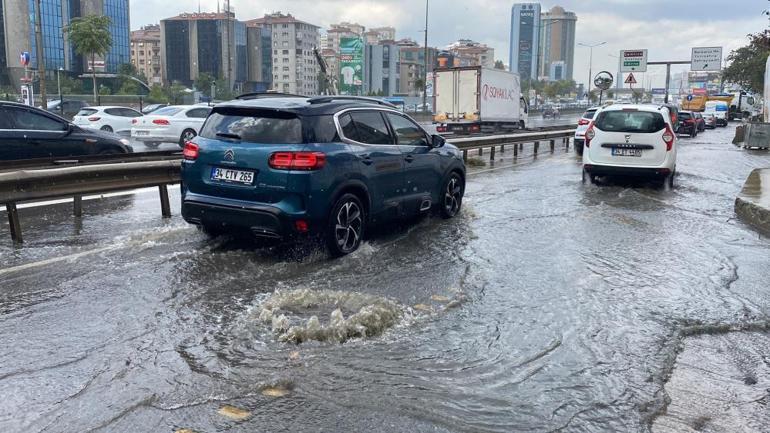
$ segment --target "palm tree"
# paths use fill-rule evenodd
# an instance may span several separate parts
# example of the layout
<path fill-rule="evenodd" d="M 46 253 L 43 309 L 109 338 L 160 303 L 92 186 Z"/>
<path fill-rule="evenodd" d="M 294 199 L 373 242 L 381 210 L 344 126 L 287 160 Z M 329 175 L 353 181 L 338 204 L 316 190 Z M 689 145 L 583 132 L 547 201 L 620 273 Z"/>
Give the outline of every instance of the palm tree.
<path fill-rule="evenodd" d="M 96 71 L 95 62 L 96 56 L 104 57 L 110 51 L 112 44 L 112 37 L 109 28 L 111 22 L 108 16 L 89 15 L 84 17 L 80 17 L 72 19 L 69 26 L 65 27 L 64 31 L 69 35 L 69 38 L 74 47 L 76 52 L 91 59 L 92 79 L 93 85 L 94 103 L 97 103 L 98 95 L 98 89 L 96 83 Z"/>

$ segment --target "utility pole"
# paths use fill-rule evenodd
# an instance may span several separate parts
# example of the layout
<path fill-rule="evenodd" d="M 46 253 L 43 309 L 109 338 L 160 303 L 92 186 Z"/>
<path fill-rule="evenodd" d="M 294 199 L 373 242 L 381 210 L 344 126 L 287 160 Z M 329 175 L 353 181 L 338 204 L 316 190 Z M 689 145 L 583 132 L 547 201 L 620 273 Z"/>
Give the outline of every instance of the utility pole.
<path fill-rule="evenodd" d="M 592 54 L 593 48 L 606 44 L 606 41 L 594 44 L 590 44 L 578 43 L 578 45 L 590 48 L 589 65 L 589 72 L 587 94 L 590 101 L 591 84 L 593 80 L 592 73 Z"/>
<path fill-rule="evenodd" d="M 41 23 L 41 0 L 35 0 L 35 33 L 36 55 L 37 65 L 38 69 L 39 85 L 41 100 L 41 105 L 43 109 L 47 108 L 45 65 L 45 49 L 44 51 Z"/>
<path fill-rule="evenodd" d="M 429 55 L 428 42 L 428 22 L 429 4 L 429 0 L 426 0 L 425 24 L 424 45 L 424 65 L 425 73 L 424 71 L 423 90 L 423 111 L 427 111 L 427 91 L 428 69 L 428 59 Z"/>

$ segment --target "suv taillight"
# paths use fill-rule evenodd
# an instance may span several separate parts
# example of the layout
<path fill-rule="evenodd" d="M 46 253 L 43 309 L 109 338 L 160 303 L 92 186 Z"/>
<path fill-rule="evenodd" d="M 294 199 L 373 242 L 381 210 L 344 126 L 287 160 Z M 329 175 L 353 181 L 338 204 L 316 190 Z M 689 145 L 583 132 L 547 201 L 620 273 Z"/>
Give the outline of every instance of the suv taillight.
<path fill-rule="evenodd" d="M 584 137 L 585 139 L 585 147 L 590 147 L 590 141 L 595 137 L 595 133 L 593 123 L 591 123 L 586 132 Z"/>
<path fill-rule="evenodd" d="M 326 162 L 326 155 L 321 152 L 274 152 L 269 159 L 269 166 L 274 169 L 283 170 L 303 170 L 307 171 L 318 170 L 324 167 Z"/>
<path fill-rule="evenodd" d="M 590 122 L 590 120 L 583 118 L 581 118 L 578 123 L 579 127 L 580 126 L 588 125 Z"/>
<path fill-rule="evenodd" d="M 666 124 L 666 129 L 662 136 L 663 139 L 667 146 L 667 151 L 671 151 L 672 149 L 675 138 L 675 136 L 672 131 L 670 127 Z"/>
<path fill-rule="evenodd" d="M 189 160 L 193 161 L 196 160 L 199 154 L 199 147 L 197 144 L 187 141 L 185 145 L 183 152 L 183 156 L 185 160 Z"/>

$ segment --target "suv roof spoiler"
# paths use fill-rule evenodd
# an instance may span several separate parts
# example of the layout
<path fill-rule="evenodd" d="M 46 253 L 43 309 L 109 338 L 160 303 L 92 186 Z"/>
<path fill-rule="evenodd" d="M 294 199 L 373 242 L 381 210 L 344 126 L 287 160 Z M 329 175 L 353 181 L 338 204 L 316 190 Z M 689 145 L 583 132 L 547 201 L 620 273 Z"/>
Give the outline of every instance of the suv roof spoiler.
<path fill-rule="evenodd" d="M 383 100 L 378 99 L 369 97 L 353 96 L 320 96 L 311 98 L 307 101 L 311 104 L 316 104 L 327 103 L 335 101 L 349 101 L 353 102 L 356 101 L 376 104 L 386 106 L 392 108 L 397 108 L 395 105 Z"/>
<path fill-rule="evenodd" d="M 276 92 L 254 92 L 252 93 L 245 93 L 238 96 L 234 99 L 243 100 L 259 99 L 272 98 L 307 98 L 307 96 L 286 93 Z"/>

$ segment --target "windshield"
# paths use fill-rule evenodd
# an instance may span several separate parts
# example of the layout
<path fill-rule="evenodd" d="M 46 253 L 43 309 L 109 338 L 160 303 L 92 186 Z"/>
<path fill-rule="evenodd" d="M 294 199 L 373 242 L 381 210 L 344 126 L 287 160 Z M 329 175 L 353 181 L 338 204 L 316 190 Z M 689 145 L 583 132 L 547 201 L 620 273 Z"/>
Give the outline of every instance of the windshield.
<path fill-rule="evenodd" d="M 182 108 L 178 107 L 165 107 L 152 112 L 153 115 L 159 115 L 172 116 L 182 111 Z"/>
<path fill-rule="evenodd" d="M 251 110 L 237 110 L 235 111 L 215 112 L 210 115 L 203 128 L 200 135 L 205 138 L 216 139 L 228 138 L 241 140 L 245 142 L 279 144 L 295 144 L 302 143 L 302 121 L 295 115 L 290 113 L 274 112 L 255 112 Z"/>
<path fill-rule="evenodd" d="M 597 128 L 603 131 L 614 132 L 632 132 L 651 133 L 659 131 L 665 128 L 665 122 L 663 116 L 659 113 L 655 112 L 637 111 L 607 111 L 599 114 L 595 124 Z"/>

